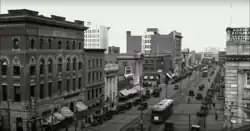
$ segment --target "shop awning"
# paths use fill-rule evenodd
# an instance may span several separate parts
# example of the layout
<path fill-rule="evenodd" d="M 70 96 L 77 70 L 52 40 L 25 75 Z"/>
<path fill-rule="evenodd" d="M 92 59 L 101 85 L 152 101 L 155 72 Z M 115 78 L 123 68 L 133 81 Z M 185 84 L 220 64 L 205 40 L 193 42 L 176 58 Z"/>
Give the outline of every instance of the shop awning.
<path fill-rule="evenodd" d="M 121 90 L 120 93 L 121 95 L 125 96 L 129 95 L 129 91 L 128 93 L 127 89 L 123 89 L 125 90 Z"/>
<path fill-rule="evenodd" d="M 58 112 L 56 112 L 52 115 L 56 116 L 54 117 L 60 121 L 64 120 L 65 118 L 63 115 Z"/>
<path fill-rule="evenodd" d="M 132 88 L 133 89 L 129 89 L 129 93 L 132 94 L 134 94 L 138 92 L 136 89 Z"/>
<path fill-rule="evenodd" d="M 136 86 L 132 88 L 138 91 L 143 91 L 144 89 L 144 88 L 139 86 Z"/>
<path fill-rule="evenodd" d="M 61 108 L 61 114 L 67 118 L 70 117 L 71 117 L 75 114 L 67 107 L 65 106 Z"/>
<path fill-rule="evenodd" d="M 88 108 L 82 101 L 78 101 L 77 103 L 76 101 L 76 107 L 78 112 L 84 111 L 88 109 Z"/>

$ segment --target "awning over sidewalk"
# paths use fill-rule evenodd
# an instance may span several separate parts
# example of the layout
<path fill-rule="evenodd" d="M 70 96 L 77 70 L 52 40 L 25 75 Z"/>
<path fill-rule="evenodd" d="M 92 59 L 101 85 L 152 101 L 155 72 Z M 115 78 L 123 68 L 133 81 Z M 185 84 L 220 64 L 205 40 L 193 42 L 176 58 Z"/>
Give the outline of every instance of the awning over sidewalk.
<path fill-rule="evenodd" d="M 139 86 L 136 86 L 132 88 L 137 90 L 138 91 L 142 91 L 146 89 L 144 88 Z"/>
<path fill-rule="evenodd" d="M 131 89 L 129 89 L 129 93 L 131 94 L 135 94 L 139 92 L 135 89 L 133 88 Z"/>
<path fill-rule="evenodd" d="M 61 108 L 61 111 L 62 115 L 66 117 L 66 118 L 71 117 L 73 117 L 74 113 L 67 107 L 65 106 Z"/>
<path fill-rule="evenodd" d="M 88 109 L 88 108 L 82 101 L 78 101 L 77 103 L 76 101 L 76 107 L 78 112 L 84 111 Z"/>
<path fill-rule="evenodd" d="M 128 90 L 126 89 L 123 90 L 122 91 L 121 89 L 120 94 L 124 96 L 128 96 L 129 94 Z"/>

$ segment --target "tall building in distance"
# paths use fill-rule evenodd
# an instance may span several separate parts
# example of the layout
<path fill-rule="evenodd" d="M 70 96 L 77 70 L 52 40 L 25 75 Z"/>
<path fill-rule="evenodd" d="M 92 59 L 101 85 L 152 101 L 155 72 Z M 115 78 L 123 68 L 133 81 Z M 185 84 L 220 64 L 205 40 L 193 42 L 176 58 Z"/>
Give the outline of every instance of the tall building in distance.
<path fill-rule="evenodd" d="M 96 48 L 102 49 L 106 49 L 105 53 L 109 52 L 108 51 L 109 41 L 109 33 L 110 27 L 105 26 L 103 25 L 99 25 L 89 22 L 88 21 L 86 25 L 88 28 L 89 29 L 85 31 L 85 37 L 84 44 L 84 48 L 88 49 L 93 48 L 98 49 Z"/>
<path fill-rule="evenodd" d="M 120 54 L 120 47 L 113 46 L 109 46 L 108 49 L 108 54 Z"/>
<path fill-rule="evenodd" d="M 134 51 L 138 51 L 143 53 L 146 54 L 152 54 L 150 53 L 157 54 L 161 54 L 170 53 L 173 58 L 172 68 L 173 67 L 175 67 L 175 69 L 174 69 L 178 76 L 178 72 L 180 71 L 181 59 L 182 59 L 181 56 L 182 38 L 183 38 L 182 34 L 176 31 L 173 31 L 168 34 L 160 34 L 158 29 L 156 28 L 148 28 L 144 34 L 142 35 L 132 36 L 130 31 L 127 31 L 127 53 L 134 53 Z"/>
<path fill-rule="evenodd" d="M 241 125 L 245 123 L 249 123 L 250 115 L 250 49 L 249 51 L 250 46 L 249 35 L 245 35 L 250 33 L 250 28 L 227 28 L 226 32 L 227 32 L 226 54 L 225 71 L 225 104 L 227 108 L 226 109 L 225 114 L 227 117 L 227 124 L 228 126 L 237 125 L 237 126 Z"/>

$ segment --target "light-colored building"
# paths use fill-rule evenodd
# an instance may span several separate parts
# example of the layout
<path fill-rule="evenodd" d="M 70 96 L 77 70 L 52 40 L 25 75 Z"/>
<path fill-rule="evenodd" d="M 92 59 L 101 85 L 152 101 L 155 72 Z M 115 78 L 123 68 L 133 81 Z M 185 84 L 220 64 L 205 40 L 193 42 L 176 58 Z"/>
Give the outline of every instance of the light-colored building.
<path fill-rule="evenodd" d="M 225 114 L 227 117 L 226 125 L 230 127 L 233 126 L 239 126 L 243 125 L 247 120 L 249 124 L 249 118 L 250 110 L 250 45 L 249 38 L 246 42 L 246 39 L 242 39 L 243 36 L 244 38 L 245 33 L 241 33 L 242 29 L 245 29 L 243 28 L 227 28 L 227 36 L 226 51 L 225 74 L 225 104 L 226 109 Z M 248 28 L 248 35 L 250 31 L 250 28 Z"/>
<path fill-rule="evenodd" d="M 105 111 L 112 110 L 116 109 L 116 105 L 118 101 L 118 74 L 117 76 L 119 68 L 117 64 L 113 64 L 109 63 L 110 64 L 106 64 L 104 70 L 105 74 L 104 78 L 105 82 L 105 90 L 104 95 L 107 107 L 106 109 L 108 109 Z"/>
<path fill-rule="evenodd" d="M 94 24 L 90 22 L 87 22 L 87 25 L 85 26 L 89 27 L 88 30 L 85 31 L 84 42 L 84 48 L 97 48 L 106 49 L 105 53 L 109 52 L 108 51 L 109 41 L 109 29 L 111 28 L 106 26 Z"/>
<path fill-rule="evenodd" d="M 150 54 L 151 52 L 151 38 L 154 34 L 159 33 L 159 30 L 156 28 L 148 28 L 142 37 L 142 45 L 141 50 L 142 48 L 141 52 L 145 54 Z"/>

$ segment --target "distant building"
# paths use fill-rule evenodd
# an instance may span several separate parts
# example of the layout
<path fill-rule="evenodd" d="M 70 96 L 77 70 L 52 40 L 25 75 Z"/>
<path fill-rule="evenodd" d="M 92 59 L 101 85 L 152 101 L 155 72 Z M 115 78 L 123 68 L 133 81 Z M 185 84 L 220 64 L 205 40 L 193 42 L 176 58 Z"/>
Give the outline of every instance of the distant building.
<path fill-rule="evenodd" d="M 219 51 L 218 56 L 218 64 L 220 65 L 224 65 L 226 60 L 226 51 Z"/>
<path fill-rule="evenodd" d="M 109 39 L 109 29 L 111 28 L 106 26 L 94 24 L 90 22 L 87 22 L 87 25 L 85 26 L 89 27 L 88 30 L 85 31 L 85 34 L 84 47 L 88 49 L 90 48 L 99 49 L 97 48 L 102 49 L 106 49 L 105 53 L 108 53 Z"/>
<path fill-rule="evenodd" d="M 226 32 L 227 32 L 226 52 L 225 73 L 225 101 L 226 109 L 225 114 L 227 117 L 227 126 L 232 127 L 231 123 L 234 126 L 239 126 L 244 124 L 249 124 L 250 114 L 250 58 L 250 49 L 249 51 L 250 45 L 249 37 L 250 32 L 250 28 L 227 28 Z"/>
<path fill-rule="evenodd" d="M 175 67 L 174 71 L 178 74 L 176 74 L 177 76 L 180 72 L 181 60 L 182 60 L 181 55 L 182 37 L 183 38 L 182 34 L 178 32 L 174 31 L 173 30 L 170 34 L 164 35 L 166 34 L 160 34 L 158 29 L 156 28 L 148 28 L 143 36 L 131 36 L 131 32 L 129 30 L 127 33 L 127 53 L 129 53 L 133 54 L 135 50 L 143 53 L 146 54 L 159 54 L 170 53 L 173 58 L 172 68 L 173 67 Z"/>
<path fill-rule="evenodd" d="M 108 54 L 119 54 L 120 52 L 120 47 L 110 46 L 108 48 Z"/>

